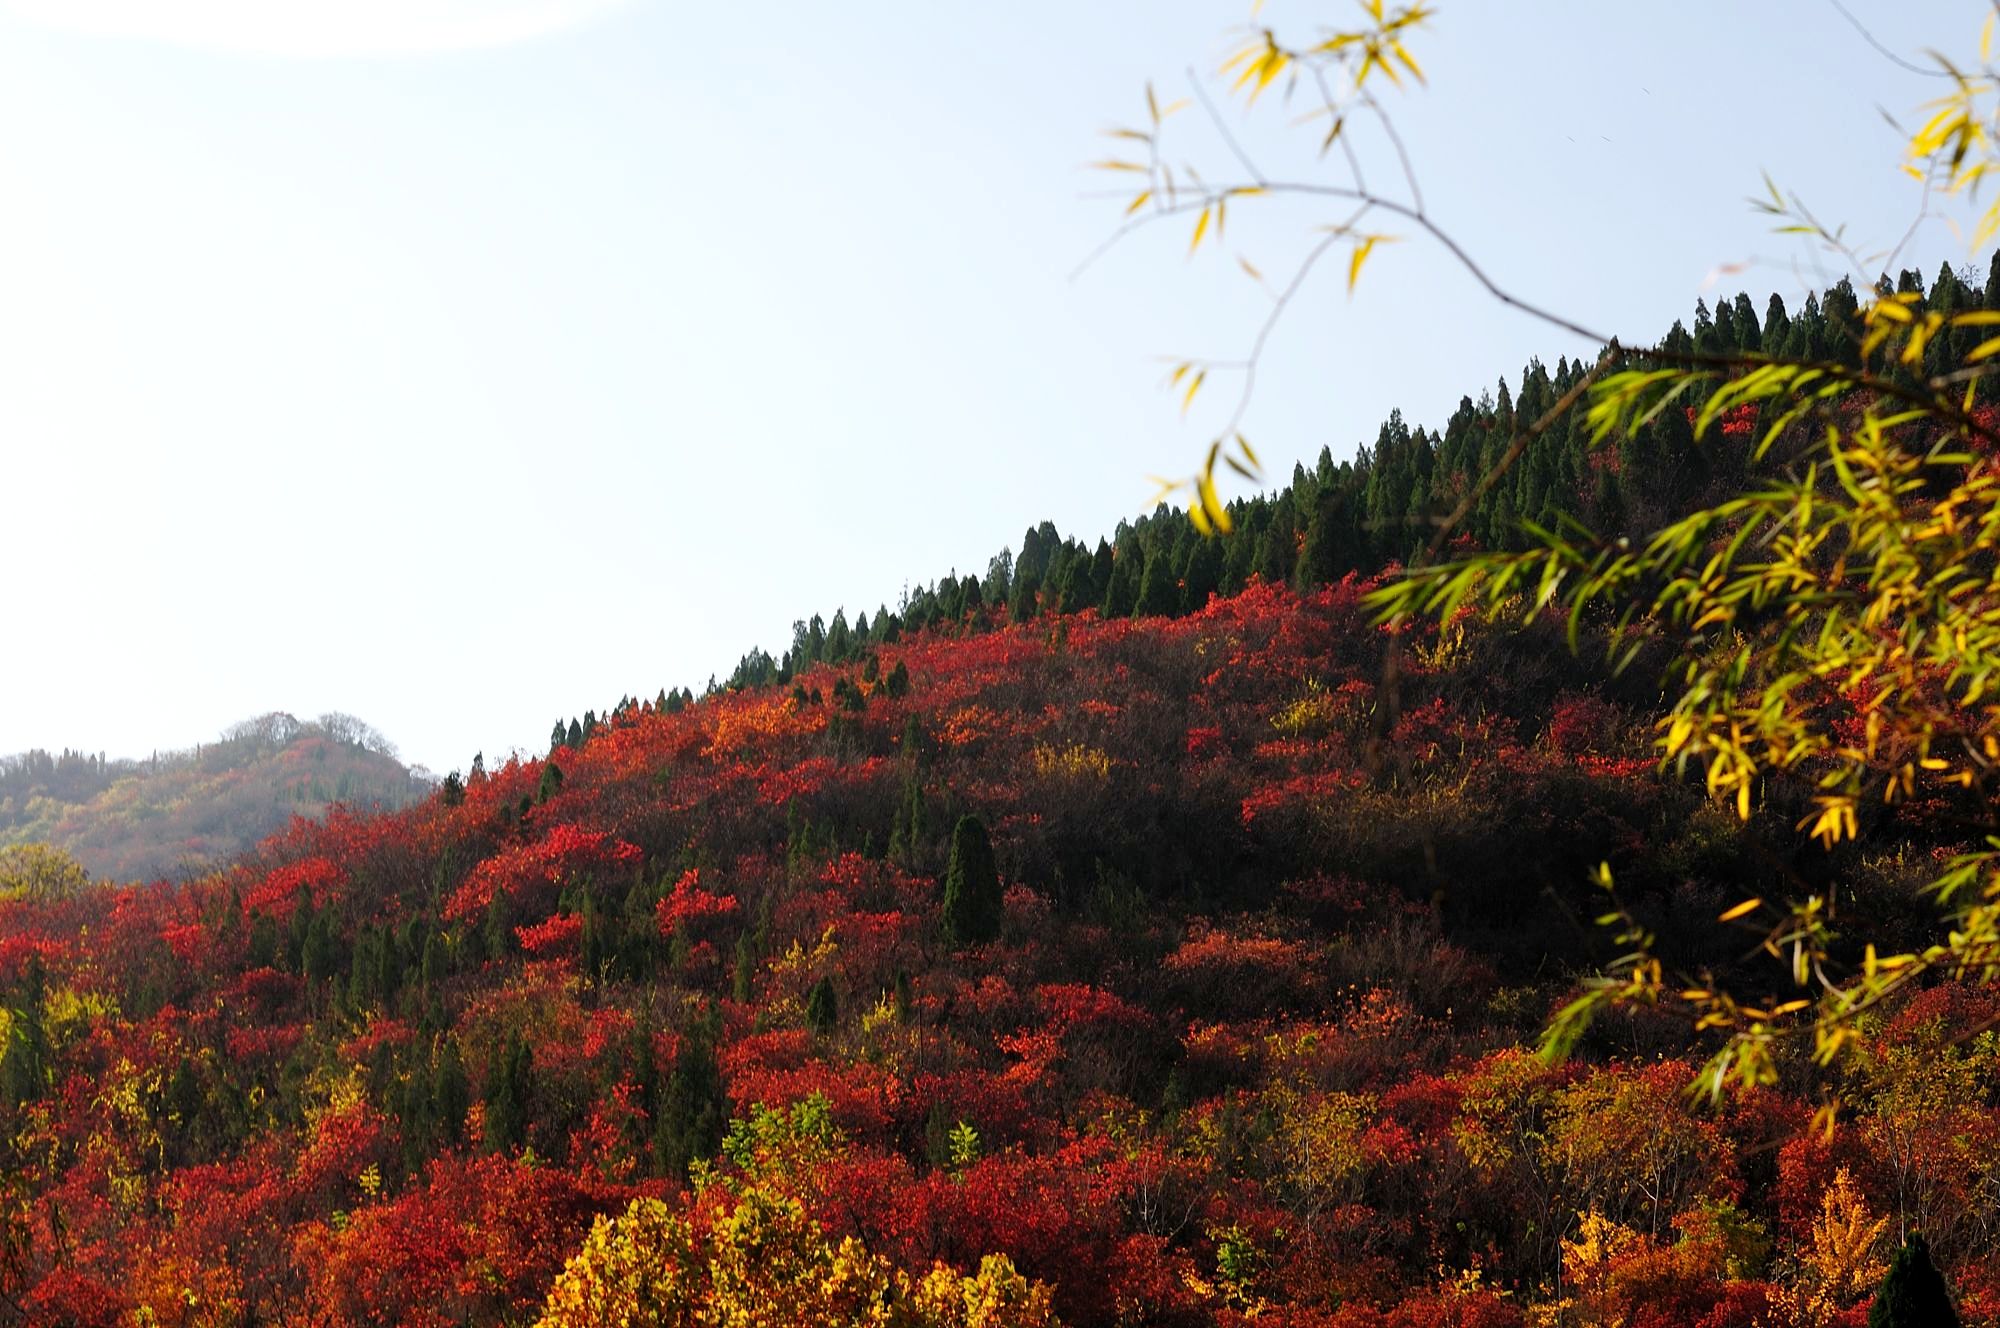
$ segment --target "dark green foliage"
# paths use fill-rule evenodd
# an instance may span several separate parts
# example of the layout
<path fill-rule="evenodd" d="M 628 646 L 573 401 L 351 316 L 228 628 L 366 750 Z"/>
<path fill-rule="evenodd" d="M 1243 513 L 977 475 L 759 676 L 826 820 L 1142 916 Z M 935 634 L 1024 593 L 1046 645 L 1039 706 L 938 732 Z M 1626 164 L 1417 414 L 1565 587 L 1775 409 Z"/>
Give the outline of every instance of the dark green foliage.
<path fill-rule="evenodd" d="M 467 1113 L 471 1102 L 469 1081 L 456 1038 L 446 1037 L 437 1056 L 431 1097 L 442 1139 L 448 1146 L 462 1141 Z"/>
<path fill-rule="evenodd" d="M 712 1157 L 721 1144 L 728 1110 L 725 1088 L 715 1054 L 715 1042 L 719 1034 L 720 1011 L 712 1011 L 692 1024 L 682 1038 L 680 1050 L 661 1097 L 655 1141 L 656 1159 L 661 1170 L 668 1175 L 685 1176 L 692 1162 Z"/>
<path fill-rule="evenodd" d="M 805 1021 L 808 1028 L 815 1036 L 824 1037 L 830 1035 L 838 1025 L 838 1005 L 837 996 L 830 977 L 822 976 L 809 991 L 804 1010 Z"/>
<path fill-rule="evenodd" d="M 893 698 L 899 698 L 907 695 L 910 689 L 910 677 L 907 667 L 900 658 L 889 673 L 886 686 L 888 694 Z"/>
<path fill-rule="evenodd" d="M 741 932 L 735 943 L 732 973 L 732 997 L 740 1004 L 747 1004 L 753 999 L 756 968 L 756 957 L 749 932 Z"/>
<path fill-rule="evenodd" d="M 0 1098 L 12 1107 L 40 1098 L 49 1086 L 48 1064 L 50 1049 L 42 1013 L 42 982 L 38 967 L 18 999 L 10 1004 L 11 1018 L 7 1042 L 0 1057 Z"/>
<path fill-rule="evenodd" d="M 1960 1322 L 1942 1276 L 1933 1263 L 1924 1236 L 1913 1232 L 1893 1259 L 1873 1302 L 1867 1322 L 1870 1328 L 1959 1328 Z"/>
<path fill-rule="evenodd" d="M 489 904 L 482 930 L 484 957 L 488 960 L 502 959 L 516 948 L 517 940 L 512 922 L 511 900 L 504 889 L 496 889 Z"/>
<path fill-rule="evenodd" d="M 448 955 L 443 937 L 433 930 L 427 934 L 422 946 L 421 979 L 426 992 L 432 991 L 441 983 L 447 974 Z"/>
<path fill-rule="evenodd" d="M 953 831 L 942 902 L 942 934 L 946 945 L 956 948 L 989 942 L 998 936 L 1003 918 L 1002 894 L 989 835 L 984 823 L 973 815 L 962 816 Z"/>
<path fill-rule="evenodd" d="M 1133 616 L 1159 616 L 1175 614 L 1180 610 L 1180 589 L 1170 550 L 1156 547 L 1146 558 L 1135 605 L 1132 610 Z"/>
<path fill-rule="evenodd" d="M 330 981 L 337 972 L 341 962 L 340 943 L 332 910 L 317 913 L 310 923 L 302 949 L 302 972 L 309 982 Z"/>
<path fill-rule="evenodd" d="M 491 1152 L 512 1152 L 525 1143 L 533 1074 L 532 1051 L 517 1033 L 489 1067 L 484 1097 L 485 1109 L 485 1146 Z"/>
<path fill-rule="evenodd" d="M 546 803 L 560 792 L 564 778 L 562 770 L 552 758 L 544 762 L 535 797 L 537 805 Z"/>

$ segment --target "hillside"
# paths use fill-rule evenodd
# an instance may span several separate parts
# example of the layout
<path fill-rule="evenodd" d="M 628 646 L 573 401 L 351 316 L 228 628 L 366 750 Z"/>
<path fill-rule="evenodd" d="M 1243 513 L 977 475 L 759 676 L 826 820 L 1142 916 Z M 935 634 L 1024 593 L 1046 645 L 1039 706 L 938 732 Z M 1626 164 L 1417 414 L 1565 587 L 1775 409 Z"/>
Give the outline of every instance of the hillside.
<path fill-rule="evenodd" d="M 11 1018 L 0 1078 L 0 1301 L 19 1323 L 589 1324 L 630 1303 L 764 1304 L 765 1322 L 865 1322 L 892 1302 L 913 1323 L 1406 1325 L 1831 1323 L 1867 1295 L 1872 1222 L 1922 1225 L 1976 1324 L 2000 1321 L 1990 1156 L 1967 1142 L 1992 1137 L 1993 993 L 1947 985 L 1922 992 L 1881 1023 L 1865 1069 L 1829 1082 L 1800 1055 L 1778 1089 L 1713 1104 L 1683 1095 L 1702 1043 L 1666 1016 L 1608 1020 L 1560 1067 L 1531 1054 L 1542 1021 L 1604 949 L 1587 874 L 1607 860 L 1672 955 L 1730 966 L 1737 946 L 1712 920 L 1767 871 L 1826 872 L 1827 855 L 1797 850 L 1783 796 L 1743 828 L 1649 759 L 1649 684 L 1609 682 L 1540 629 L 1523 636 L 1466 623 L 1410 635 L 1393 687 L 1356 578 L 1304 594 L 1257 580 L 1184 616 L 1107 620 L 1095 609 L 1010 624 L 997 605 L 741 692 L 623 707 L 544 759 L 478 771 L 405 810 L 298 823 L 207 878 L 0 904 L 0 981 Z M 1949 838 L 1936 808 L 1898 809 L 1879 833 L 1899 848 L 1850 862 L 1845 918 L 1881 938 L 1908 927 L 1918 860 Z M 1831 1137 L 1805 1129 L 1824 1092 L 1851 1104 Z"/>
<path fill-rule="evenodd" d="M 39 750 L 0 758 L 0 844 L 46 843 L 69 852 L 97 879 L 117 881 L 158 879 L 189 874 L 242 853 L 298 816 L 319 817 L 332 805 L 399 808 L 429 791 L 426 776 L 403 766 L 388 740 L 351 716 L 327 715 L 309 723 L 277 712 L 231 726 L 216 742 L 138 760 Z"/>

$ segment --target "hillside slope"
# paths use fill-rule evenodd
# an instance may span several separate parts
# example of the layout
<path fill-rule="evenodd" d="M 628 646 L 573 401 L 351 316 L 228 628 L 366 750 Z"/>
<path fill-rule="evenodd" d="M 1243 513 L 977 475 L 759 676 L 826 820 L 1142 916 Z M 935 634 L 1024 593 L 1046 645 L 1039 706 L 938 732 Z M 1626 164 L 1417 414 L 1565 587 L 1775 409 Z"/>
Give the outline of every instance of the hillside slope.
<path fill-rule="evenodd" d="M 398 761 L 393 746 L 362 722 L 338 714 L 303 723 L 281 712 L 233 725 L 217 742 L 139 760 L 113 760 L 66 750 L 58 756 L 39 750 L 0 759 L 0 844 L 44 843 L 66 850 L 99 880 L 149 880 L 198 872 L 236 855 L 281 829 L 292 816 L 321 817 L 331 804 L 396 809 L 428 793 L 429 780 Z"/>
<path fill-rule="evenodd" d="M 1990 1139 L 1994 996 L 1968 987 L 1927 990 L 1889 1017 L 1864 1080 L 1826 1084 L 1801 1060 L 1780 1090 L 1714 1106 L 1681 1093 L 1701 1048 L 1682 1025 L 1635 1015 L 1603 1024 L 1570 1065 L 1547 1067 L 1527 1049 L 1578 968 L 1601 953 L 1586 874 L 1607 859 L 1673 955 L 1727 966 L 1737 947 L 1712 921 L 1772 866 L 1823 873 L 1824 859 L 1792 852 L 1785 804 L 1743 828 L 1652 768 L 1644 685 L 1612 686 L 1546 636 L 1460 626 L 1410 636 L 1397 689 L 1383 691 L 1384 639 L 1351 580 L 1307 595 L 1258 583 L 1183 617 L 1104 620 L 1095 613 L 927 630 L 795 678 L 675 707 L 623 706 L 576 747 L 455 782 L 405 811 L 298 824 L 205 879 L 0 904 L 0 984 L 9 1019 L 0 1093 L 0 1321 L 69 1323 L 588 1324 L 621 1303 L 764 1304 L 767 1323 L 863 1322 L 884 1305 L 918 1324 L 1152 1324 L 1419 1325 L 1828 1323 L 1866 1297 L 1869 1247 L 1841 1236 L 1890 1217 L 1924 1228 L 1977 1324 L 2000 1317 Z M 1893 854 L 1853 866 L 1844 915 L 1884 937 L 1906 923 L 1914 871 Z M 1943 834 L 1915 808 L 1883 832 L 1919 857 Z M 1852 1103 L 1830 1139 L 1804 1130 L 1822 1091 Z"/>

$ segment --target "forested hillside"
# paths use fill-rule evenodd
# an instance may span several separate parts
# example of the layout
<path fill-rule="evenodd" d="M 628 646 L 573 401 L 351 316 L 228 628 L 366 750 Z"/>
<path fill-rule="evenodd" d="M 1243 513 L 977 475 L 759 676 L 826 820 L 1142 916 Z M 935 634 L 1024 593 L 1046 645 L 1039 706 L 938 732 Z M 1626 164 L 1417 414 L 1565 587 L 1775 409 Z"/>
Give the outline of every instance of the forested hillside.
<path fill-rule="evenodd" d="M 403 765 L 389 741 L 352 716 L 331 714 L 307 723 L 277 712 L 234 725 L 215 742 L 133 761 L 64 750 L 57 756 L 40 749 L 0 758 L 0 844 L 50 844 L 72 854 L 93 876 L 107 880 L 146 880 L 204 871 L 279 831 L 293 815 L 317 817 L 331 805 L 400 807 L 429 791 L 426 776 Z"/>
<path fill-rule="evenodd" d="M 1691 787 L 1652 773 L 1644 703 L 1565 660 L 1554 633 L 1528 640 L 1467 624 L 1412 640 L 1386 760 L 1371 759 L 1384 642 L 1351 581 L 1307 595 L 1259 584 L 1183 618 L 1106 621 L 1093 612 L 963 634 L 933 630 L 799 679 L 809 698 L 759 687 L 667 711 L 632 707 L 552 757 L 482 772 L 403 812 L 303 823 L 207 878 L 0 906 L 10 1038 L 2 1075 L 8 1192 L 1 1291 L 20 1322 L 509 1323 L 599 1323 L 577 1297 L 627 1295 L 777 1298 L 804 1322 L 860 1322 L 843 1286 L 875 1287 L 924 1322 L 1073 1323 L 1500 1324 L 1834 1322 L 1873 1285 L 1878 1222 L 1924 1229 L 1981 1323 L 2000 1309 L 1986 1157 L 1970 1142 L 1992 1134 L 1993 995 L 1946 985 L 1898 1008 L 1858 1073 L 1827 1083 L 1798 1063 L 1787 1089 L 1712 1105 L 1683 1095 L 1700 1045 L 1672 1018 L 1609 1021 L 1571 1064 L 1546 1065 L 1529 1047 L 1595 947 L 1587 872 L 1608 859 L 1677 952 L 1730 962 L 1715 914 L 1769 869 L 1825 871 L 1825 858 L 1786 849 L 1787 808 L 1740 828 Z M 1905 924 L 1911 866 L 1951 833 L 1912 807 L 1892 849 L 1845 862 L 1856 924 L 1886 936 Z M 1821 1092 L 1852 1104 L 1830 1139 L 1804 1129 Z M 1009 1308 L 997 1319 L 964 1319 L 959 1276 Z"/>
<path fill-rule="evenodd" d="M 1252 579 L 1309 589 L 1408 560 L 1427 546 L 1441 522 L 1472 498 L 1452 535 L 1481 548 L 1525 547 L 1524 521 L 1552 531 L 1574 520 L 1605 541 L 1643 536 L 1690 508 L 1737 492 L 1746 477 L 1754 441 L 1769 422 L 1755 402 L 1728 412 L 1704 445 L 1697 445 L 1691 409 L 1669 409 L 1629 435 L 1594 444 L 1584 401 L 1562 413 L 1484 493 L 1476 490 L 1519 432 L 1562 400 L 1585 372 L 1587 362 L 1563 357 L 1552 368 L 1531 360 L 1517 379 L 1464 397 L 1442 429 L 1409 424 L 1398 411 L 1346 461 L 1323 447 L 1313 468 L 1299 465 L 1279 492 L 1232 502 L 1232 537 L 1205 540 L 1185 512 L 1163 507 L 1096 541 L 1064 537 L 1047 521 L 1028 531 L 1019 551 L 1003 550 L 984 569 L 922 581 L 903 603 L 850 618 L 842 608 L 798 623 L 789 649 L 748 652 L 728 681 L 733 685 L 788 680 L 794 670 L 820 660 L 845 661 L 907 629 L 989 618 L 988 610 L 1005 609 L 1007 620 L 1094 607 L 1104 617 L 1175 615 L 1200 609 L 1212 593 L 1233 594 Z M 1690 330 L 1678 321 L 1659 342 L 1663 352 L 1690 356 L 1762 351 L 1843 366 L 1861 362 L 1856 293 L 1845 280 L 1792 311 L 1774 294 L 1760 315 L 1746 294 L 1697 305 Z M 1927 288 L 1919 272 L 1907 270 L 1880 290 L 1915 294 L 1911 316 L 2000 310 L 2000 257 L 1982 281 L 1944 265 Z M 1934 337 L 1919 364 L 1884 366 L 1888 379 L 1908 382 L 1961 359 L 1982 338 L 1969 326 Z M 1974 418 L 1991 423 L 2000 391 L 1990 376 L 1975 379 Z M 1778 471 L 1809 435 L 1803 432 L 1766 458 L 1767 469 Z"/>
<path fill-rule="evenodd" d="M 0 1322 L 68 1324 L 464 1324 L 1293 1325 L 1299 1328 L 1816 1328 L 1861 1324 L 1895 1246 L 1921 1231 L 1970 1324 L 2000 1325 L 2000 994 L 1969 981 L 1917 982 L 1863 1021 L 1859 1051 L 1824 1068 L 1806 1041 L 1782 1044 L 1776 1085 L 1714 1098 L 1685 1091 L 1719 1036 L 1665 1010 L 1626 1006 L 1596 1022 L 1567 1061 L 1536 1054 L 1547 1020 L 1619 946 L 1593 878 L 1606 867 L 1664 962 L 1762 1000 L 1771 978 L 1749 924 L 1718 924 L 1745 896 L 1837 883 L 1840 927 L 1885 948 L 1921 944 L 1935 913 L 1918 889 L 1982 824 L 1967 796 L 1917 796 L 1870 810 L 1866 837 L 1825 851 L 1799 831 L 1816 791 L 1808 770 L 1767 780 L 1745 821 L 1654 756 L 1666 652 L 1656 642 L 1615 675 L 1602 664 L 1603 622 L 1498 624 L 1467 614 L 1387 628 L 1364 601 L 1574 368 L 1563 363 L 1463 409 L 1440 435 L 1394 426 L 1357 462 L 1298 471 L 1286 492 L 1236 505 L 1233 534 L 1203 541 L 1180 515 L 1156 514 L 1091 547 L 1041 528 L 984 577 L 943 580 L 866 619 L 809 620 L 785 657 L 752 653 L 730 686 L 661 694 L 557 724 L 547 755 L 454 774 L 412 806 L 308 819 L 189 879 L 0 900 Z M 1580 418 L 1545 432 L 1473 512 L 1468 539 L 1501 541 L 1522 512 L 1632 528 L 1661 487 L 1744 471 L 1746 424 L 1701 441 L 1669 410 L 1636 442 L 1589 451 Z M 1728 336 L 1837 337 L 1838 295 L 1756 325 L 1729 308 Z M 1946 274 L 1934 299 L 1981 299 Z"/>

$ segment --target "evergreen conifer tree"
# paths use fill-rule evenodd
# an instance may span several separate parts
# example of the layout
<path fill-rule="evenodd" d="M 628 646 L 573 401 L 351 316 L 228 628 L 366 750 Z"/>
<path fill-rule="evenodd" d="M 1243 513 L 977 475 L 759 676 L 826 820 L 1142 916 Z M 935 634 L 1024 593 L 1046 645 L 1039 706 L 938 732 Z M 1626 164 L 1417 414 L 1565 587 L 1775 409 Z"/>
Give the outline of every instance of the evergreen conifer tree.
<path fill-rule="evenodd" d="M 1912 1233 L 1893 1259 L 1878 1290 L 1867 1320 L 1869 1328 L 1959 1328 L 1959 1320 L 1943 1278 L 1932 1262 L 1926 1241 L 1921 1234 Z"/>
<path fill-rule="evenodd" d="M 956 948 L 987 942 L 998 936 L 1003 916 L 1001 890 L 988 830 L 976 816 L 966 815 L 959 820 L 953 832 L 942 903 L 942 934 L 947 945 Z"/>
<path fill-rule="evenodd" d="M 484 1097 L 485 1145 L 491 1152 L 512 1152 L 525 1142 L 532 1079 L 532 1052 L 523 1038 L 516 1033 L 490 1069 Z"/>
<path fill-rule="evenodd" d="M 830 977 L 822 976 L 809 991 L 804 1012 L 806 1025 L 815 1036 L 825 1037 L 831 1034 L 837 1026 L 838 1016 L 838 1005 L 837 996 Z"/>
<path fill-rule="evenodd" d="M 724 1086 L 714 1051 L 719 1012 L 696 1020 L 684 1035 L 674 1069 L 663 1089 L 655 1141 L 655 1158 L 665 1175 L 685 1176 L 692 1161 L 711 1157 L 722 1142 L 725 1120 Z"/>
<path fill-rule="evenodd" d="M 462 1141 L 467 1114 L 470 1104 L 470 1085 L 456 1038 L 446 1037 L 443 1042 L 436 1064 L 432 1100 L 441 1128 L 443 1140 L 449 1145 Z"/>
<path fill-rule="evenodd" d="M 1136 602 L 1131 613 L 1135 617 L 1162 616 L 1176 614 L 1180 606 L 1180 589 L 1172 562 L 1172 551 L 1161 542 L 1155 545 L 1146 556 Z"/>

